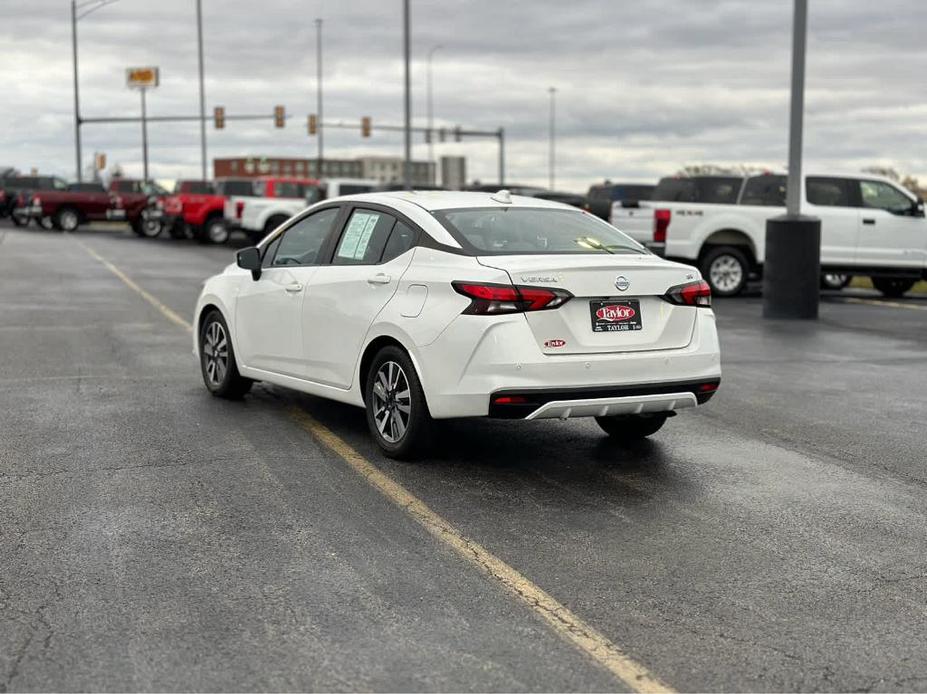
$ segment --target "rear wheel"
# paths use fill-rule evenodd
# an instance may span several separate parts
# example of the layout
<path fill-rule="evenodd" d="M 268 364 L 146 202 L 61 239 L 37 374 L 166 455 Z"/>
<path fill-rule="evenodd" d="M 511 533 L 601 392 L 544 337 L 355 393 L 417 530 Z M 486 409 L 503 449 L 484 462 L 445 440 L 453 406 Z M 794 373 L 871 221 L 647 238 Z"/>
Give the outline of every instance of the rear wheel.
<path fill-rule="evenodd" d="M 73 232 L 78 228 L 80 221 L 79 216 L 75 209 L 67 208 L 62 208 L 57 213 L 54 219 L 55 225 L 63 231 L 68 232 Z"/>
<path fill-rule="evenodd" d="M 199 346 L 202 374 L 206 387 L 214 396 L 230 399 L 241 399 L 250 389 L 254 381 L 241 376 L 238 370 L 227 324 L 219 311 L 213 310 L 207 316 L 200 329 Z"/>
<path fill-rule="evenodd" d="M 836 290 L 842 289 L 848 285 L 852 278 L 850 275 L 839 273 L 824 273 L 821 277 L 821 287 L 825 289 Z"/>
<path fill-rule="evenodd" d="M 613 439 L 619 441 L 633 441 L 645 438 L 655 433 L 662 428 L 668 417 L 666 413 L 646 415 L 623 415 L 600 417 L 595 418 L 600 427 Z"/>
<path fill-rule="evenodd" d="M 368 426 L 371 434 L 388 458 L 409 459 L 422 452 L 430 444 L 433 424 L 419 379 L 412 363 L 405 351 L 393 344 L 381 349 L 374 358 L 367 376 L 365 391 L 365 400 Z"/>
<path fill-rule="evenodd" d="M 891 298 L 898 298 L 902 296 L 913 287 L 916 281 L 912 279 L 881 277 L 872 277 L 871 279 L 874 287 L 886 297 Z"/>
<path fill-rule="evenodd" d="M 705 254 L 700 265 L 703 276 L 710 286 L 713 296 L 734 296 L 742 292 L 746 285 L 750 267 L 749 261 L 745 253 L 737 247 L 731 246 L 710 247 Z"/>

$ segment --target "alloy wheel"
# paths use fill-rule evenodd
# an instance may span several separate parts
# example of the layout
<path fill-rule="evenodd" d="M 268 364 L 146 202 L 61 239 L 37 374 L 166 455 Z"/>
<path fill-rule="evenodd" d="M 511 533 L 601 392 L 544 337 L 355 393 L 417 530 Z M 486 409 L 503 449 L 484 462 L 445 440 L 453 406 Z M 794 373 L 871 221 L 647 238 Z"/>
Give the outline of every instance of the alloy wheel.
<path fill-rule="evenodd" d="M 71 210 L 65 210 L 60 214 L 59 225 L 63 231 L 76 231 L 79 223 L 79 219 L 76 213 Z"/>
<path fill-rule="evenodd" d="M 389 443 L 396 443 L 403 438 L 408 428 L 411 415 L 411 393 L 407 377 L 401 365 L 394 361 L 385 361 L 378 370 L 373 388 L 373 413 L 377 428 L 381 436 Z"/>
<path fill-rule="evenodd" d="M 228 341 L 225 329 L 219 321 L 213 321 L 207 326 L 202 350 L 205 363 L 205 373 L 210 385 L 216 387 L 221 386 L 227 373 L 229 356 L 228 349 Z"/>
<path fill-rule="evenodd" d="M 215 244 L 221 244 L 226 242 L 229 237 L 229 233 L 225 224 L 220 220 L 215 220 L 208 223 L 207 230 L 207 236 L 210 241 Z"/>
<path fill-rule="evenodd" d="M 729 292 L 733 291 L 742 283 L 744 270 L 743 266 L 734 256 L 723 254 L 715 258 L 711 263 L 709 267 L 709 277 L 713 286 L 723 292 Z"/>

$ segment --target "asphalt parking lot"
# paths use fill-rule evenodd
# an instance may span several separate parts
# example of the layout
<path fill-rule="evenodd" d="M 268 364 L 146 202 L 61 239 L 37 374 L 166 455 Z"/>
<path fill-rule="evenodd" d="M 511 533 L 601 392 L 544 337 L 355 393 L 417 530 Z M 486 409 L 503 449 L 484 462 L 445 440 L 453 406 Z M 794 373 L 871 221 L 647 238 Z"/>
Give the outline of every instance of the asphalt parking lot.
<path fill-rule="evenodd" d="M 543 617 L 530 599 L 517 599 L 494 572 L 482 570 L 416 519 L 417 502 L 546 593 L 666 687 L 678 690 L 924 690 L 927 686 L 927 438 L 922 421 L 927 407 L 927 298 L 886 302 L 862 290 L 825 296 L 818 323 L 763 322 L 757 296 L 716 302 L 725 369 L 721 390 L 708 406 L 679 414 L 653 440 L 626 449 L 607 442 L 593 421 L 453 422 L 442 429 L 443 446 L 428 460 L 412 464 L 385 460 L 368 439 L 362 411 L 273 387 L 257 386 L 244 402 L 217 401 L 203 389 L 187 329 L 201 281 L 233 260 L 232 249 L 85 228 L 71 235 L 3 226 L 0 233 L 0 690 L 621 690 L 644 687 L 645 681 L 619 677 Z M 380 492 L 371 479 L 401 484 L 411 501 L 405 505 Z M 346 451 L 383 476 L 372 478 L 345 460 Z M 323 439 L 307 420 L 333 433 Z"/>

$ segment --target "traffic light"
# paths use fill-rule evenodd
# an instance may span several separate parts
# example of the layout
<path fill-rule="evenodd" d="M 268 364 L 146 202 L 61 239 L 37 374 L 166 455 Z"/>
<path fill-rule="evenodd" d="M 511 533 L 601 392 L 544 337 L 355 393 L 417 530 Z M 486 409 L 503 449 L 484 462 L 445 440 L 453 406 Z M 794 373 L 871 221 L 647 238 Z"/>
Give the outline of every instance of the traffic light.
<path fill-rule="evenodd" d="M 308 117 L 308 134 L 313 135 L 317 134 L 318 127 L 317 116 L 314 114 L 310 114 Z"/>
<path fill-rule="evenodd" d="M 214 125 L 216 129 L 223 129 L 225 126 L 225 111 L 223 106 L 216 106 L 214 109 Z"/>
<path fill-rule="evenodd" d="M 283 128 L 285 125 L 285 121 L 286 117 L 285 112 L 285 107 L 282 105 L 276 105 L 274 108 L 274 124 L 276 128 Z"/>
<path fill-rule="evenodd" d="M 362 137 L 370 137 L 371 133 L 371 118 L 367 116 L 361 118 L 361 131 Z"/>

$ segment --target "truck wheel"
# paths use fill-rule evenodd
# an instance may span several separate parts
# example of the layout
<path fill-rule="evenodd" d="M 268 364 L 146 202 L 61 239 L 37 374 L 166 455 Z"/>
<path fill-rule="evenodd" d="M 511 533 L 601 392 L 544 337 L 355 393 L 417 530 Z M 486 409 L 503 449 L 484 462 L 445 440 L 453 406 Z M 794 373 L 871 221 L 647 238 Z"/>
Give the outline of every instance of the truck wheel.
<path fill-rule="evenodd" d="M 202 236 L 204 237 L 204 241 L 215 244 L 223 244 L 228 241 L 230 234 L 223 218 L 217 216 L 206 220 L 203 230 Z"/>
<path fill-rule="evenodd" d="M 840 290 L 849 284 L 852 278 L 850 275 L 839 273 L 824 273 L 821 277 L 821 289 Z"/>
<path fill-rule="evenodd" d="M 78 213 L 73 208 L 62 208 L 57 213 L 54 219 L 56 226 L 65 232 L 73 232 L 78 228 L 80 221 Z"/>
<path fill-rule="evenodd" d="M 141 217 L 132 222 L 131 225 L 136 234 L 145 238 L 155 238 L 161 233 L 163 226 L 160 220 L 156 219 L 148 219 Z"/>
<path fill-rule="evenodd" d="M 734 296 L 742 292 L 746 285 L 750 267 L 747 257 L 739 248 L 732 246 L 709 247 L 700 264 L 700 268 L 703 276 L 710 286 L 713 295 L 724 297 Z"/>
<path fill-rule="evenodd" d="M 871 279 L 874 287 L 883 294 L 886 298 L 897 298 L 901 297 L 909 290 L 913 287 L 916 281 L 912 279 L 893 278 L 885 277 L 872 277 Z"/>

